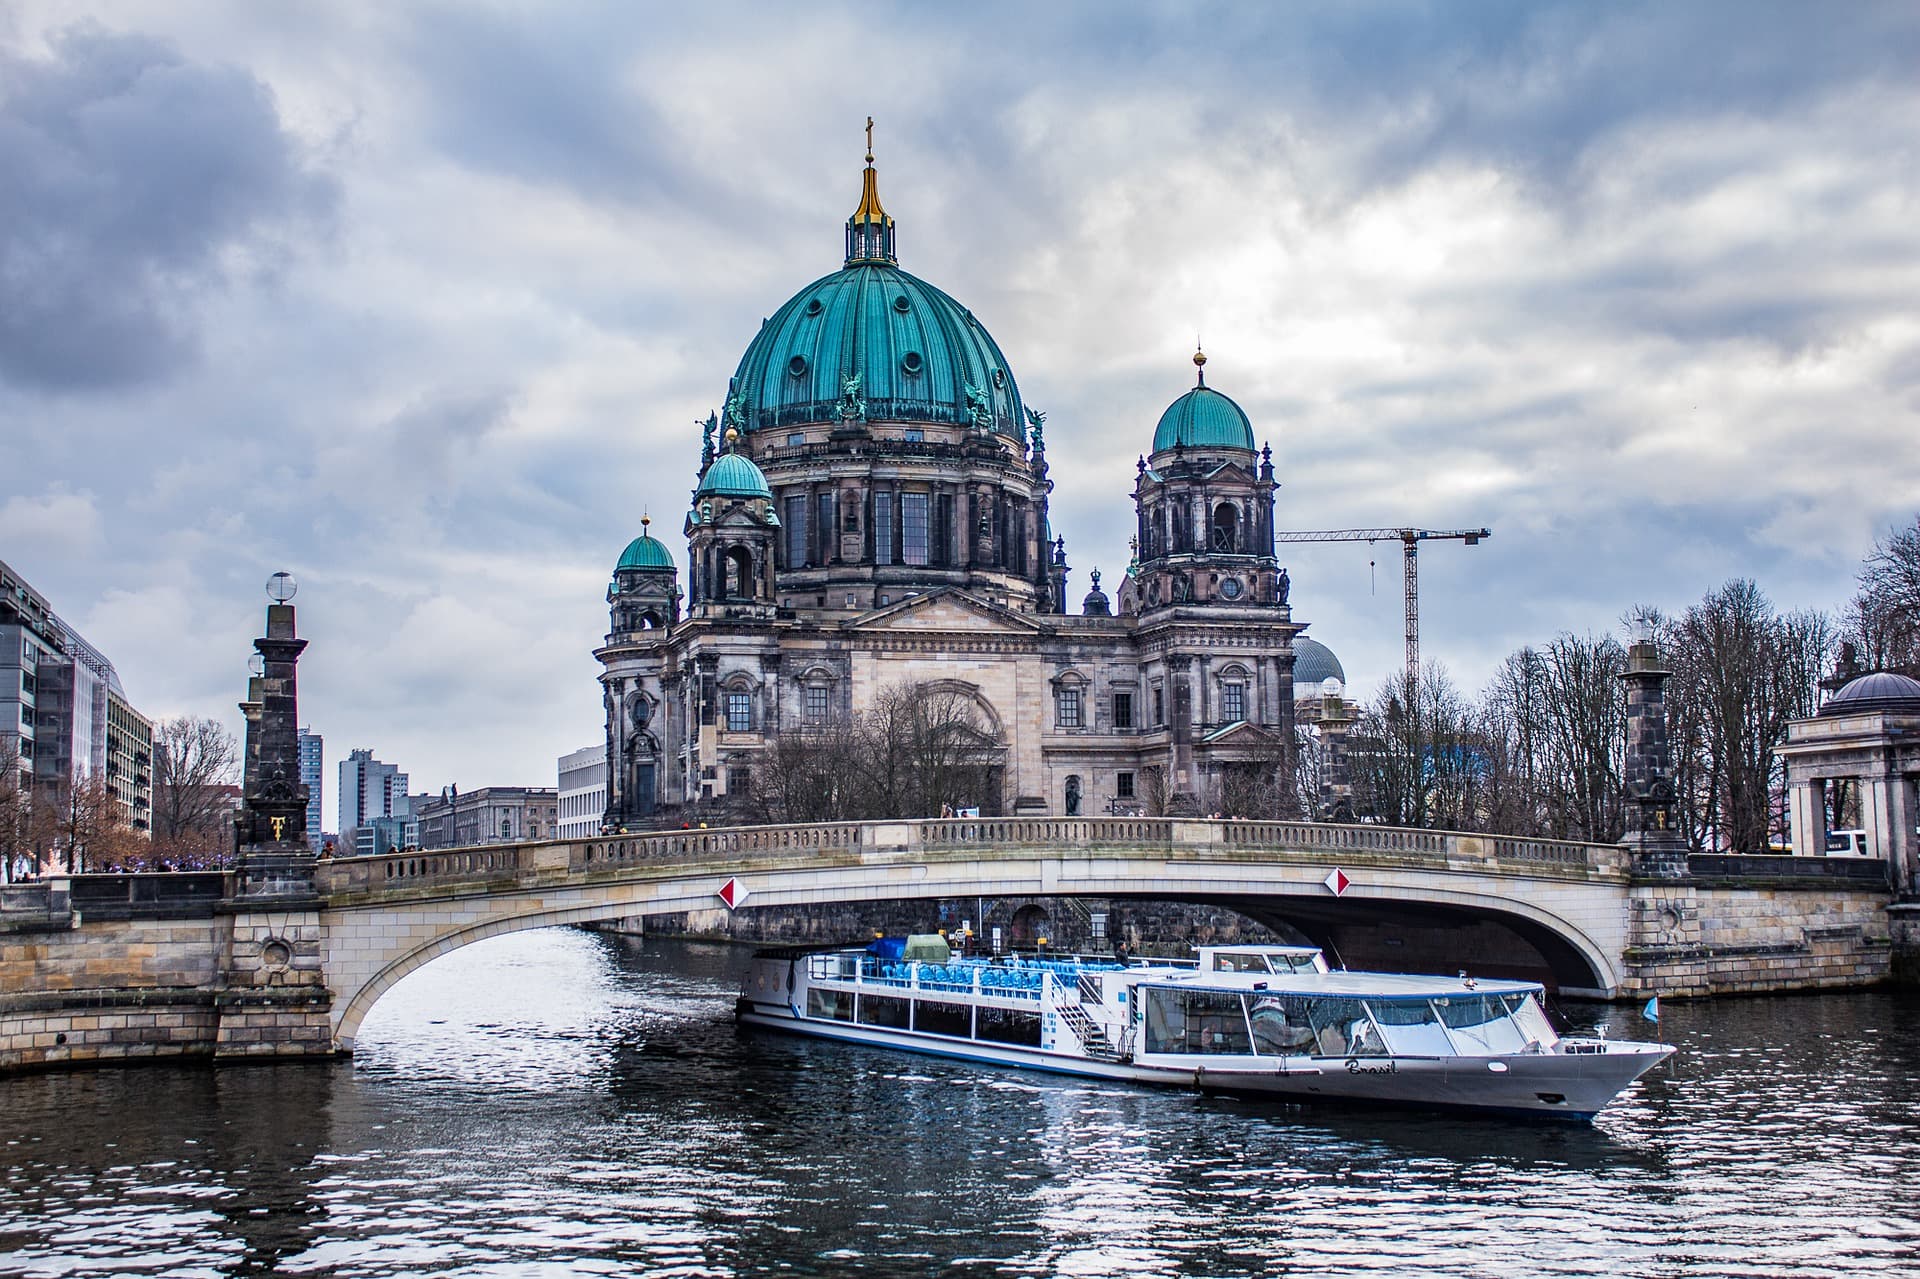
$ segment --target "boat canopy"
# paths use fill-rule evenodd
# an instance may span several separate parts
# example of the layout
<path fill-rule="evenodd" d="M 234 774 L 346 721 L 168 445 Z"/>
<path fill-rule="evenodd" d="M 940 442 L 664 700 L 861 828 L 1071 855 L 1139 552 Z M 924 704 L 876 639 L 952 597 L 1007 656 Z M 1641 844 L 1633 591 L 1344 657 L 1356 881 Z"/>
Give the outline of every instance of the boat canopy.
<path fill-rule="evenodd" d="M 951 958 L 951 950 L 945 938 L 937 934 L 909 935 L 905 941 L 902 958 L 910 962 L 946 964 Z"/>

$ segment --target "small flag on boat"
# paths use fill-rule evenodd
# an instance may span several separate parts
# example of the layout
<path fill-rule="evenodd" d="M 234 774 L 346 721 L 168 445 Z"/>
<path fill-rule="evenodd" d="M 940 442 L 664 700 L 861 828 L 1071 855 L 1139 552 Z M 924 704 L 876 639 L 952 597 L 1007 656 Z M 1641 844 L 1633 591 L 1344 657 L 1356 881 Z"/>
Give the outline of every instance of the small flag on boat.
<path fill-rule="evenodd" d="M 1643 1009 L 1643 1016 L 1647 1021 L 1658 1023 L 1660 1019 L 1659 999 L 1657 995 L 1649 999 Z"/>

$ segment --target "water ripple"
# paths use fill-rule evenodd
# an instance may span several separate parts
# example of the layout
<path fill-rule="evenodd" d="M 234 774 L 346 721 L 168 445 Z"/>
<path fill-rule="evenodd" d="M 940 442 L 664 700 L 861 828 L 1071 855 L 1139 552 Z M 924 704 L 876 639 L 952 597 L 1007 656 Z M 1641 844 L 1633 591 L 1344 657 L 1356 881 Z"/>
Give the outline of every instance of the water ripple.
<path fill-rule="evenodd" d="M 1587 1128 L 1309 1109 L 1018 1074 L 773 1036 L 739 1036 L 729 1017 L 742 954 L 710 945 L 647 946 L 558 929 L 485 942 L 427 967 L 396 988 L 366 1021 L 353 1063 L 55 1074 L 0 1081 L 0 1275 L 746 1275 L 1213 1276 L 1291 1274 L 1846 1276 L 1919 1272 L 1920 1000 L 1888 993 L 1670 1006 L 1662 1029 L 1682 1051 Z M 1598 1013 L 1615 1036 L 1639 1032 L 1630 1009 Z"/>

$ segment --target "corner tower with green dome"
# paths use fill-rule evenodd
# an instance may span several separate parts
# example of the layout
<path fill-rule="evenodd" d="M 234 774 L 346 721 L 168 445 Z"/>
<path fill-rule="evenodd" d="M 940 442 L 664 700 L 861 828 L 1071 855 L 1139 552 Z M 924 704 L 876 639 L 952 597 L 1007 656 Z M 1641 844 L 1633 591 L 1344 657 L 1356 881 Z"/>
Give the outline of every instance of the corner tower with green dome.
<path fill-rule="evenodd" d="M 1196 385 L 1168 405 L 1156 424 L 1151 451 L 1137 462 L 1135 556 L 1119 601 L 1122 615 L 1139 615 L 1174 606 L 1196 606 L 1239 610 L 1281 607 L 1287 603 L 1287 583 L 1275 553 L 1273 510 L 1276 485 L 1269 448 L 1256 449 L 1251 422 L 1236 401 L 1205 384 L 1206 354 L 1195 351 Z"/>

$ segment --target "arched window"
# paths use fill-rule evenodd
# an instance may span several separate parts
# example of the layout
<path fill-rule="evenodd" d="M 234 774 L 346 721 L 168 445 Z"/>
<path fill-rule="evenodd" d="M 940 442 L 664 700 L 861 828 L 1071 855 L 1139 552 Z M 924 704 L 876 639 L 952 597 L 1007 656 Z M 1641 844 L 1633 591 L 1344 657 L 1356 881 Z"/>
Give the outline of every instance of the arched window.
<path fill-rule="evenodd" d="M 727 549 L 724 558 L 724 598 L 751 598 L 755 594 L 754 585 L 753 557 L 749 549 L 740 545 Z"/>
<path fill-rule="evenodd" d="M 1245 667 L 1235 664 L 1223 668 L 1219 674 L 1219 723 L 1232 723 L 1248 719 L 1249 708 L 1247 693 L 1249 674 Z"/>
<path fill-rule="evenodd" d="M 1213 513 L 1212 532 L 1212 549 L 1218 552 L 1235 553 L 1239 550 L 1239 519 L 1237 507 L 1229 502 L 1223 502 L 1217 505 Z"/>

